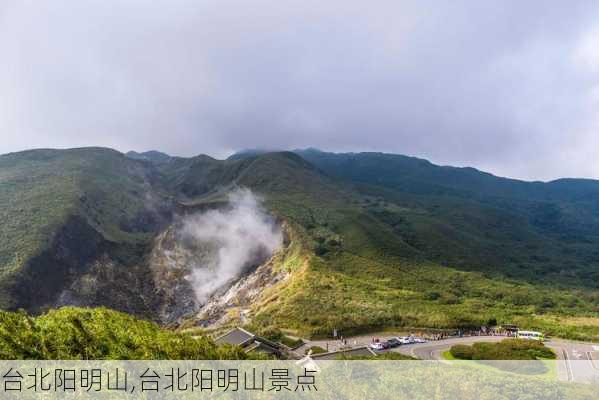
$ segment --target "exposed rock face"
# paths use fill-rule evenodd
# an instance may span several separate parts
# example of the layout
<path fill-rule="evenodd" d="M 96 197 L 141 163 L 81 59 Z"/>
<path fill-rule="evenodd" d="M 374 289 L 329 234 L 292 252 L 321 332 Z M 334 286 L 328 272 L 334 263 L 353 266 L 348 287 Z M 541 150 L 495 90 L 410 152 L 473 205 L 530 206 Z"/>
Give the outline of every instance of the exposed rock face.
<path fill-rule="evenodd" d="M 251 317 L 250 312 L 250 307 L 260 296 L 264 290 L 284 280 L 288 277 L 288 273 L 284 271 L 275 271 L 275 263 L 276 255 L 269 260 L 235 282 L 229 287 L 219 291 L 212 296 L 207 303 L 202 306 L 198 312 L 193 318 L 197 325 L 214 328 L 224 325 L 234 319 L 239 319 L 239 322 L 243 324 Z"/>
<path fill-rule="evenodd" d="M 155 287 L 146 262 L 148 250 L 152 247 L 145 243 L 117 243 L 107 239 L 82 219 L 77 218 L 62 229 L 67 230 L 68 235 L 60 234 L 47 252 L 40 258 L 54 263 L 37 272 L 36 284 L 29 290 L 35 290 L 48 291 L 48 296 L 33 296 L 39 302 L 27 308 L 34 311 L 42 311 L 46 308 L 68 305 L 83 306 L 104 306 L 143 317 L 158 320 L 154 315 L 154 310 L 162 303 L 162 299 L 155 295 Z"/>
<path fill-rule="evenodd" d="M 199 307 L 196 300 L 192 286 L 187 277 L 190 273 L 190 264 L 201 257 L 201 252 L 195 252 L 179 240 L 178 226 L 176 222 L 156 238 L 149 260 L 149 267 L 155 289 L 155 293 L 161 300 L 155 312 L 158 319 L 164 323 L 173 323 L 183 317 L 194 313 Z"/>
<path fill-rule="evenodd" d="M 190 214 L 184 213 L 174 217 L 162 208 L 159 213 L 151 210 L 132 223 L 131 228 L 138 231 L 161 229 L 159 233 L 144 243 L 120 243 L 109 240 L 84 218 L 73 216 L 54 237 L 47 250 L 29 262 L 25 269 L 25 276 L 21 284 L 15 287 L 14 298 L 24 299 L 13 308 L 24 308 L 37 314 L 49 308 L 67 305 L 84 306 L 104 306 L 154 320 L 163 324 L 175 325 L 191 319 L 196 324 L 204 326 L 224 324 L 233 310 L 247 318 L 243 310 L 258 299 L 263 290 L 286 278 L 286 273 L 275 271 L 276 257 L 270 252 L 259 248 L 240 269 L 237 275 L 229 279 L 202 301 L 198 299 L 191 276 L 193 270 L 210 264 L 209 259 L 220 250 L 217 243 L 200 241 L 185 234 L 183 228 Z M 152 222 L 151 227 L 143 227 L 148 220 Z M 193 214 L 207 211 L 193 209 Z"/>
<path fill-rule="evenodd" d="M 85 306 L 103 306 L 151 319 L 159 320 L 154 316 L 154 311 L 161 303 L 161 299 L 154 295 L 155 291 L 151 277 L 147 270 L 147 266 L 142 264 L 124 265 L 104 254 L 96 260 L 86 272 L 73 281 L 71 285 L 62 291 L 54 306 L 70 305 Z"/>
<path fill-rule="evenodd" d="M 149 261 L 149 268 L 151 272 L 156 297 L 162 299 L 155 312 L 161 322 L 171 324 L 191 319 L 200 326 L 211 326 L 223 324 L 229 319 L 229 312 L 240 308 L 247 307 L 259 297 L 263 290 L 286 278 L 286 272 L 275 272 L 276 255 L 264 254 L 251 265 L 246 266 L 240 275 L 229 280 L 216 290 L 205 303 L 196 298 L 190 276 L 193 269 L 206 264 L 208 259 L 215 250 L 212 244 L 191 241 L 180 232 L 180 221 L 175 223 L 157 237 Z M 283 247 L 276 254 L 284 251 Z"/>
<path fill-rule="evenodd" d="M 52 304 L 62 289 L 70 284 L 79 277 L 90 269 L 99 255 L 110 250 L 113 246 L 108 242 L 82 218 L 73 215 L 54 237 L 48 249 L 29 261 L 25 267 L 20 284 L 10 289 L 14 292 L 12 297 L 21 300 L 10 308 L 22 308 L 35 312 L 41 311 Z"/>

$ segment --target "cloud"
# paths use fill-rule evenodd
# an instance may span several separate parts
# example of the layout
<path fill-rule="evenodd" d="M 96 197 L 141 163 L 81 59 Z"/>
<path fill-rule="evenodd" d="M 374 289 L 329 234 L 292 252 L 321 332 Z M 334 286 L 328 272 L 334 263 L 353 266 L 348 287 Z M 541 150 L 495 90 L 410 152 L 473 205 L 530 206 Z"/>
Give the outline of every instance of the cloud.
<path fill-rule="evenodd" d="M 204 249 L 201 253 L 200 261 L 190 267 L 191 272 L 188 278 L 192 284 L 199 304 L 204 304 L 213 293 L 231 283 L 249 268 L 254 267 L 266 261 L 282 244 L 283 239 L 281 229 L 262 207 L 259 199 L 248 189 L 238 189 L 229 194 L 229 205 L 224 209 L 212 210 L 185 218 L 180 234 L 183 241 Z"/>
<path fill-rule="evenodd" d="M 244 147 L 290 148 L 312 146 L 332 150 L 379 150 L 422 156 L 440 163 L 477 166 L 495 173 L 525 178 L 548 179 L 564 175 L 599 177 L 599 166 L 593 154 L 599 143 L 597 114 L 599 5 L 594 1 L 458 1 L 443 3 L 433 1 L 270 1 L 157 1 L 9 1 L 0 2 L 0 104 L 0 152 L 36 147 L 109 146 L 122 150 L 154 148 L 181 155 L 207 153 L 219 156 Z"/>

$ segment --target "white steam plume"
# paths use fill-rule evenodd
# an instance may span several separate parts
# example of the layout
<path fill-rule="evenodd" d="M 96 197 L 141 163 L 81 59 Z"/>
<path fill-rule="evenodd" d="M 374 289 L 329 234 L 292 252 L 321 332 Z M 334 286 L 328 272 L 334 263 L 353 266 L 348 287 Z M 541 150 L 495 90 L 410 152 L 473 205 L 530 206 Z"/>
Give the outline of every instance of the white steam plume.
<path fill-rule="evenodd" d="M 267 260 L 282 243 L 283 238 L 281 230 L 272 217 L 268 215 L 261 205 L 261 200 L 254 195 L 249 189 L 239 189 L 229 194 L 229 204 L 227 208 L 218 210 L 212 210 L 187 218 L 183 224 L 182 233 L 185 240 L 191 240 L 200 245 L 208 248 L 207 254 L 196 265 L 192 265 L 191 274 L 187 277 L 192 283 L 198 303 L 204 304 L 213 293 L 239 276 L 249 267 L 254 266 Z"/>

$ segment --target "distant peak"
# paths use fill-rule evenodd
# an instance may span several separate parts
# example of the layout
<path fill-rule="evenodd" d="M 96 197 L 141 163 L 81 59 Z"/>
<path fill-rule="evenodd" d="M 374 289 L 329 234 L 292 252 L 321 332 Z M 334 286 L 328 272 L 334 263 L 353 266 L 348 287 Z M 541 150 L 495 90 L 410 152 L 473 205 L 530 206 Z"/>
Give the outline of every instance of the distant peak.
<path fill-rule="evenodd" d="M 169 161 L 172 157 L 165 153 L 153 150 L 149 151 L 143 152 L 130 151 L 126 153 L 126 156 L 133 159 L 146 161 L 154 163 L 164 163 Z"/>
<path fill-rule="evenodd" d="M 319 154 L 325 153 L 324 151 L 314 147 L 307 147 L 309 148 L 299 149 L 295 149 L 291 152 L 298 153 L 321 153 Z"/>
<path fill-rule="evenodd" d="M 235 160 L 250 157 L 257 156 L 269 153 L 272 153 L 284 151 L 285 150 L 277 149 L 255 148 L 250 149 L 243 149 L 232 154 L 228 159 L 231 160 Z"/>

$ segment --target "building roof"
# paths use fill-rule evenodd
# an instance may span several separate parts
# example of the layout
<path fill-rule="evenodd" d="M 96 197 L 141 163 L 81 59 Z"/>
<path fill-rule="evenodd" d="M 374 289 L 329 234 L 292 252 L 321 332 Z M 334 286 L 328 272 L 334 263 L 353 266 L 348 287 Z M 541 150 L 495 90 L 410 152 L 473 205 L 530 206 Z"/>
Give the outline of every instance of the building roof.
<path fill-rule="evenodd" d="M 278 354 L 280 353 L 278 349 L 278 348 L 271 346 L 268 344 L 258 340 L 256 340 L 251 344 L 247 347 L 245 348 L 245 352 L 248 353 L 252 351 L 263 352 L 263 353 L 272 354 Z"/>
<path fill-rule="evenodd" d="M 374 356 L 377 354 L 367 347 L 363 346 L 364 347 L 359 347 L 351 349 L 324 353 L 315 354 L 311 355 L 311 359 L 326 360 L 333 360 L 339 357 L 344 357 L 367 356 Z"/>
<path fill-rule="evenodd" d="M 238 327 L 229 331 L 223 335 L 215 339 L 215 343 L 220 345 L 225 344 L 238 345 L 244 348 L 247 353 L 254 350 L 270 353 L 279 353 L 281 345 L 264 338 L 256 335 L 242 328 Z"/>
<path fill-rule="evenodd" d="M 227 344 L 244 346 L 254 341 L 255 335 L 241 328 L 238 327 L 233 329 L 221 336 L 215 339 L 215 344 Z"/>

